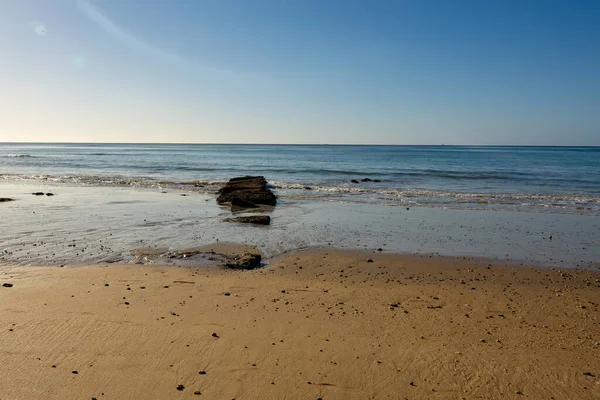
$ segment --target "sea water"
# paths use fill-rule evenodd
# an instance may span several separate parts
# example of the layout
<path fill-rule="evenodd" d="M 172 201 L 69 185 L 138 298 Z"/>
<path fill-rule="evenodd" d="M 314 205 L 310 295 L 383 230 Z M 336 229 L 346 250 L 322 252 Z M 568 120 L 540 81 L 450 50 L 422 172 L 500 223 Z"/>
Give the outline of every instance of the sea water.
<path fill-rule="evenodd" d="M 570 267 L 597 267 L 600 260 L 600 151 L 596 148 L 404 146 L 207 145 L 38 144 L 0 144 L 0 197 L 11 197 L 17 200 L 0 204 L 0 265 L 55 265 L 131 261 L 134 248 L 187 249 L 219 241 L 240 242 L 259 247 L 268 258 L 298 248 L 325 246 L 410 253 L 475 256 L 519 260 L 529 263 Z M 279 198 L 277 207 L 269 211 L 273 224 L 265 227 L 223 222 L 232 215 L 230 208 L 217 205 L 215 191 L 230 177 L 249 174 L 265 175 Z M 34 191 L 52 192 L 55 196 L 33 196 Z"/>

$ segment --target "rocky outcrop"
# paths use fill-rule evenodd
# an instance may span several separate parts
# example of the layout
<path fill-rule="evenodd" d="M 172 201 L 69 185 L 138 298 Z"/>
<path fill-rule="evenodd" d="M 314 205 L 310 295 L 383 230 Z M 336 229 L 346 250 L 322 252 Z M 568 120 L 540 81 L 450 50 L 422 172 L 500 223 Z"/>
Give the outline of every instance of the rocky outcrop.
<path fill-rule="evenodd" d="M 224 221 L 230 222 L 247 223 L 249 223 L 263 225 L 269 225 L 270 223 L 270 216 L 261 215 L 257 215 L 255 216 L 245 216 L 243 217 L 229 218 Z"/>
<path fill-rule="evenodd" d="M 240 208 L 248 208 L 249 202 L 253 205 L 264 205 L 275 206 L 277 203 L 277 198 L 267 186 L 267 182 L 263 176 L 244 176 L 230 179 L 228 183 L 224 187 L 219 190 L 219 194 L 217 201 L 219 204 L 230 203 L 235 207 Z"/>
<path fill-rule="evenodd" d="M 225 264 L 225 267 L 235 269 L 253 269 L 257 268 L 261 266 L 261 255 L 257 254 L 246 253 L 240 256 L 234 257 Z"/>
<path fill-rule="evenodd" d="M 378 183 L 382 181 L 380 179 L 362 178 L 364 179 L 360 179 L 360 181 L 356 179 L 352 179 L 351 182 L 357 184 L 361 182 L 374 182 Z"/>

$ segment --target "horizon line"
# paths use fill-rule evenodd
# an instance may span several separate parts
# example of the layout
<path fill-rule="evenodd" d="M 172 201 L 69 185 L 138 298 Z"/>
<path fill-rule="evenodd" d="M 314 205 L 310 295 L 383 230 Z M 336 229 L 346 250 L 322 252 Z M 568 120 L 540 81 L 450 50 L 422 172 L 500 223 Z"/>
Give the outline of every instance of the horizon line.
<path fill-rule="evenodd" d="M 234 143 L 216 142 L 64 142 L 60 141 L 56 142 L 38 142 L 30 141 L 26 142 L 12 141 L 0 141 L 0 144 L 60 144 L 105 145 L 248 145 L 291 146 L 295 145 L 300 146 L 425 146 L 448 147 L 479 147 L 483 146 L 488 147 L 600 147 L 600 144 L 596 145 L 568 145 L 538 144 L 444 144 L 397 144 L 375 143 L 246 143 L 238 142 Z"/>

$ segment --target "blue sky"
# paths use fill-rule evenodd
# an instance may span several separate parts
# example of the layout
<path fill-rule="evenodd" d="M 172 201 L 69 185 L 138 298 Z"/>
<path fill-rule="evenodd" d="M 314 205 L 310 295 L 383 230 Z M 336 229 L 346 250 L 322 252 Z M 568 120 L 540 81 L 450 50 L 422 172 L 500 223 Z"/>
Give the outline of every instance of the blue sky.
<path fill-rule="evenodd" d="M 600 145 L 600 1 L 504 1 L 422 0 L 418 1 L 250 0 L 17 0 L 0 2 L 0 110 L 0 141 L 281 143 L 478 144 Z"/>

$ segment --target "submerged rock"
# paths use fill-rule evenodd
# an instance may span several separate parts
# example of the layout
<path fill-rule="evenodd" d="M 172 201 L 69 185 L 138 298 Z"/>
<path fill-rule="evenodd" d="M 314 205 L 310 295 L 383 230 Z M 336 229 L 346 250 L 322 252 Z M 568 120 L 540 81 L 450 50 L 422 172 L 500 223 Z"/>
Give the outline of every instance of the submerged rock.
<path fill-rule="evenodd" d="M 238 208 L 245 207 L 243 204 L 253 203 L 255 205 L 266 205 L 275 206 L 277 202 L 277 198 L 267 186 L 267 180 L 262 176 L 244 176 L 230 179 L 228 183 L 224 187 L 219 190 L 219 195 L 216 201 L 220 204 L 227 203 L 236 203 Z"/>
<path fill-rule="evenodd" d="M 240 256 L 237 256 L 228 261 L 225 265 L 225 267 L 235 269 L 254 269 L 260 267 L 261 255 L 257 254 L 246 253 Z"/>
<path fill-rule="evenodd" d="M 270 216 L 258 215 L 254 216 L 250 216 L 231 218 L 226 219 L 225 221 L 229 222 L 248 223 L 264 225 L 269 225 L 270 223 Z"/>

